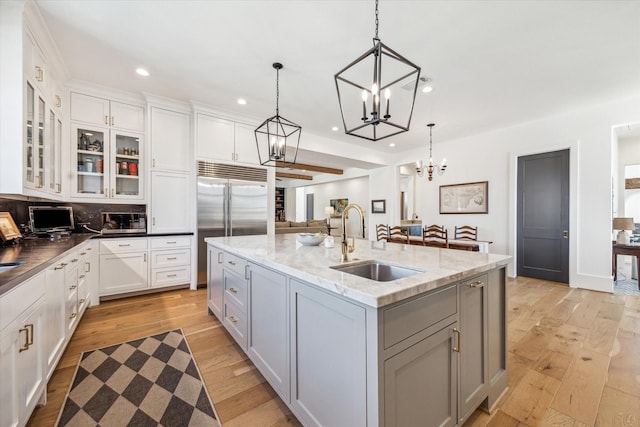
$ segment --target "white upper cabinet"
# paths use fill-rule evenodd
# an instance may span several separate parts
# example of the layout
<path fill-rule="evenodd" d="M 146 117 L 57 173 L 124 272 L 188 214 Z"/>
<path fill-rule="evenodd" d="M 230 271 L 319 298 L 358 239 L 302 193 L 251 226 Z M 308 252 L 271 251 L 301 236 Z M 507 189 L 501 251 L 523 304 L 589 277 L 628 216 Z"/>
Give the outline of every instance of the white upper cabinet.
<path fill-rule="evenodd" d="M 235 145 L 236 161 L 255 165 L 259 164 L 259 159 L 255 137 L 255 132 L 254 134 L 255 127 L 240 123 L 235 123 Z"/>
<path fill-rule="evenodd" d="M 202 113 L 197 113 L 196 120 L 196 155 L 198 160 L 217 160 L 246 163 L 246 164 L 258 165 L 258 156 L 253 132 L 254 128 L 248 125 L 222 119 Z"/>
<path fill-rule="evenodd" d="M 144 108 L 140 106 L 132 105 L 78 93 L 71 93 L 71 120 L 95 125 L 106 126 L 138 132 L 144 133 Z"/>
<path fill-rule="evenodd" d="M 32 35 L 29 31 L 26 31 L 24 38 L 24 67 L 26 78 L 36 84 L 42 92 L 47 92 L 48 86 L 54 83 L 49 79 L 45 56 Z"/>
<path fill-rule="evenodd" d="M 190 171 L 191 145 L 190 117 L 188 114 L 155 107 L 151 107 L 150 121 L 151 135 L 151 164 L 152 170 L 177 171 L 186 172 Z"/>

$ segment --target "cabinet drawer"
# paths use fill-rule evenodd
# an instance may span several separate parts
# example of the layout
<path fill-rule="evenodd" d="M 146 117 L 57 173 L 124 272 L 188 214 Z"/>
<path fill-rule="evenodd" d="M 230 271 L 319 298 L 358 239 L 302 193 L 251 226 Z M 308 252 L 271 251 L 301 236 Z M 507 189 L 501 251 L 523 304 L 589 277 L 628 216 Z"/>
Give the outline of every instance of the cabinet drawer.
<path fill-rule="evenodd" d="M 245 352 L 247 348 L 247 323 L 246 314 L 241 311 L 236 305 L 229 301 L 224 302 L 224 313 L 223 324 L 227 330 L 242 348 Z"/>
<path fill-rule="evenodd" d="M 143 250 L 147 249 L 147 238 L 140 238 L 138 239 L 122 239 L 104 240 L 100 242 L 100 252 L 121 252 Z"/>
<path fill-rule="evenodd" d="M 246 312 L 247 298 L 247 282 L 244 278 L 244 276 L 239 276 L 233 272 L 225 270 L 223 273 L 224 300 L 231 300 L 244 312 Z"/>
<path fill-rule="evenodd" d="M 160 287 L 174 285 L 185 284 L 190 282 L 190 266 L 182 266 L 184 267 L 152 270 L 151 287 Z"/>
<path fill-rule="evenodd" d="M 153 251 L 151 257 L 152 258 L 151 263 L 152 268 L 158 268 L 189 265 L 190 263 L 190 249 L 182 249 L 184 250 L 168 251 Z"/>
<path fill-rule="evenodd" d="M 233 254 L 224 251 L 223 256 L 223 266 L 227 269 L 231 270 L 242 276 L 246 278 L 246 266 L 248 265 L 246 260 Z"/>
<path fill-rule="evenodd" d="M 383 316 L 383 331 L 384 349 L 388 348 L 457 312 L 457 287 L 454 285 L 446 288 L 385 310 Z"/>
<path fill-rule="evenodd" d="M 0 296 L 0 331 L 6 327 L 32 304 L 45 294 L 45 276 L 43 272 L 24 282 L 20 285 L 8 292 Z"/>
<path fill-rule="evenodd" d="M 175 237 L 151 238 L 149 239 L 150 243 L 150 249 L 168 249 L 180 247 L 191 247 L 191 237 L 187 236 L 173 236 Z"/>

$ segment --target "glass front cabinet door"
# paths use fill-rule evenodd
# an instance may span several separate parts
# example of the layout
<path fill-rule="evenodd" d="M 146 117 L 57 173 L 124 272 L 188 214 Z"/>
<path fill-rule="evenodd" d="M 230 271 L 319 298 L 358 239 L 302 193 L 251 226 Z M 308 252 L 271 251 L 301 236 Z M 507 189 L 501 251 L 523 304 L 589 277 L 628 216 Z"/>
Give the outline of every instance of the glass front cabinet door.
<path fill-rule="evenodd" d="M 110 199 L 142 199 L 141 159 L 142 135 L 93 126 L 77 125 L 73 124 L 72 133 L 74 139 L 75 181 L 74 193 L 76 197 Z"/>
<path fill-rule="evenodd" d="M 25 168 L 24 183 L 25 187 L 35 189 L 43 189 L 45 174 L 44 168 L 45 156 L 45 128 L 46 124 L 45 114 L 46 110 L 44 98 L 39 91 L 35 90 L 31 83 L 27 82 L 26 89 L 25 133 L 25 139 L 24 150 Z"/>

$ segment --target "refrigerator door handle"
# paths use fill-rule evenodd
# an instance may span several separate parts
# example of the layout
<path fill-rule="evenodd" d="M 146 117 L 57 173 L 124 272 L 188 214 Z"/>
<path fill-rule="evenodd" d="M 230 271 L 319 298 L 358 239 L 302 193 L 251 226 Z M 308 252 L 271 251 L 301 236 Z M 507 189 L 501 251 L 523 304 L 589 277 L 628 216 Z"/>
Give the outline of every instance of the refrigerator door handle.
<path fill-rule="evenodd" d="M 228 207 L 229 193 L 228 188 L 228 184 L 224 186 L 223 193 L 223 214 L 224 234 L 225 236 L 229 236 L 228 220 L 230 211 Z"/>
<path fill-rule="evenodd" d="M 233 236 L 233 219 L 231 214 L 232 212 L 232 185 L 233 184 L 229 183 L 226 188 L 227 188 L 227 200 L 226 198 L 228 205 L 227 213 L 228 223 L 228 231 L 227 235 L 229 236 Z"/>

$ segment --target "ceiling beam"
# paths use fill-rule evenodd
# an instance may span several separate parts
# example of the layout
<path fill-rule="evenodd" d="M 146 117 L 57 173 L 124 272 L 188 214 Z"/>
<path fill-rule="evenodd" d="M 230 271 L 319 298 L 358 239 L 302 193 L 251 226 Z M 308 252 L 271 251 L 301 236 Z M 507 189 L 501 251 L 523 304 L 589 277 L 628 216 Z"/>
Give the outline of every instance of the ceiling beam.
<path fill-rule="evenodd" d="M 627 178 L 625 181 L 625 189 L 640 189 L 640 178 Z"/>
<path fill-rule="evenodd" d="M 280 172 L 276 172 L 276 178 L 286 178 L 295 179 L 312 180 L 313 178 L 314 177 L 308 175 L 296 174 Z"/>
<path fill-rule="evenodd" d="M 307 164 L 295 163 L 289 166 L 284 166 L 284 162 L 276 162 L 276 167 L 284 168 L 285 167 L 291 169 L 302 170 L 306 170 L 314 172 L 318 172 L 325 173 L 341 175 L 343 174 L 343 170 L 341 169 L 332 168 L 320 166 L 311 165 Z"/>

